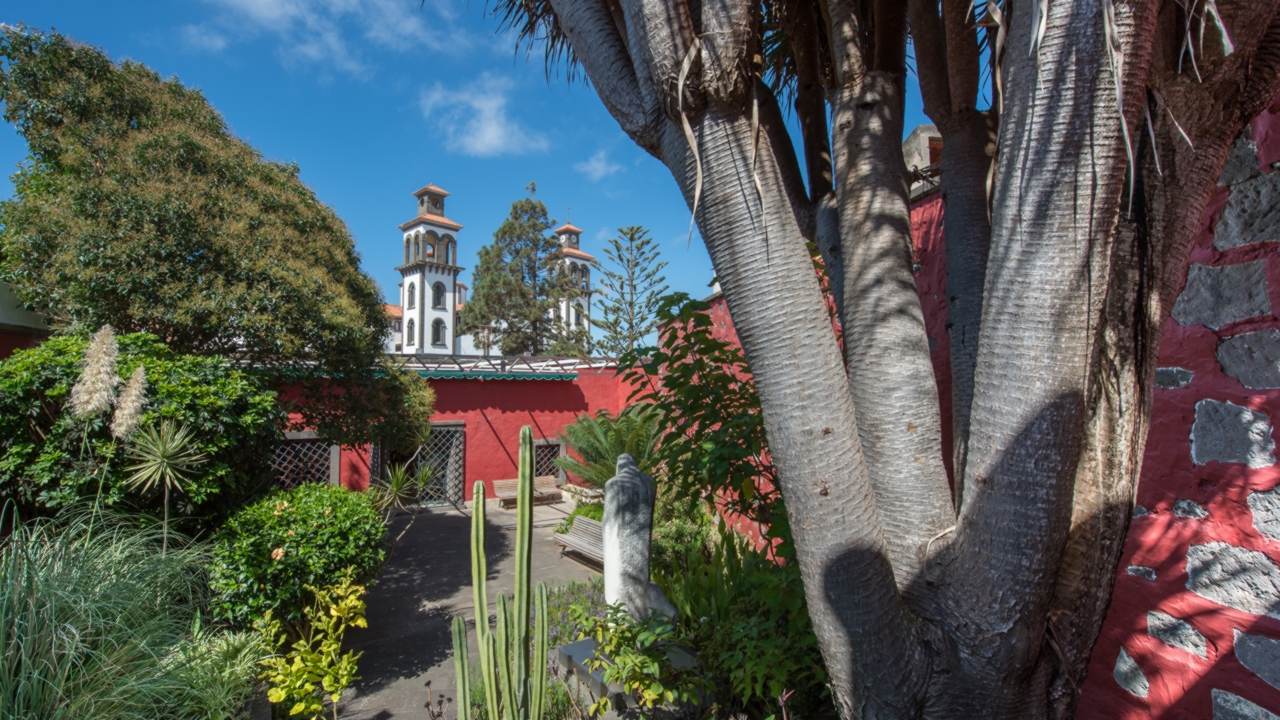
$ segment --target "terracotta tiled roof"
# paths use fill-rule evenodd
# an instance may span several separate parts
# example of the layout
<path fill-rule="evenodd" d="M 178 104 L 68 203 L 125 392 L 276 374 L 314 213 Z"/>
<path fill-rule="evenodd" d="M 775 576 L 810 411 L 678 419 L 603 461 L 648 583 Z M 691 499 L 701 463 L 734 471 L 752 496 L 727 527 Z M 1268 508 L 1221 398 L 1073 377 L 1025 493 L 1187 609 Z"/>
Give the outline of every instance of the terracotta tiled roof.
<path fill-rule="evenodd" d="M 442 188 L 429 183 L 429 184 L 418 190 L 413 193 L 414 196 L 419 197 L 430 192 L 444 196 L 448 196 L 450 194 Z"/>
<path fill-rule="evenodd" d="M 581 234 L 583 231 L 579 228 L 568 223 L 567 223 L 552 231 L 557 235 L 565 233 Z"/>
<path fill-rule="evenodd" d="M 569 248 L 561 248 L 558 252 L 571 257 L 575 257 L 588 260 L 593 260 L 594 256 L 577 249 Z"/>
<path fill-rule="evenodd" d="M 398 226 L 401 231 L 405 231 L 419 224 L 431 224 L 443 228 L 456 231 L 464 227 L 453 221 L 438 215 L 420 215 L 412 220 Z"/>
<path fill-rule="evenodd" d="M 463 283 L 455 281 L 455 286 L 460 287 L 464 289 L 468 289 L 469 286 Z"/>
<path fill-rule="evenodd" d="M 403 308 L 399 305 L 385 304 L 385 311 L 387 316 L 393 318 L 403 318 Z"/>

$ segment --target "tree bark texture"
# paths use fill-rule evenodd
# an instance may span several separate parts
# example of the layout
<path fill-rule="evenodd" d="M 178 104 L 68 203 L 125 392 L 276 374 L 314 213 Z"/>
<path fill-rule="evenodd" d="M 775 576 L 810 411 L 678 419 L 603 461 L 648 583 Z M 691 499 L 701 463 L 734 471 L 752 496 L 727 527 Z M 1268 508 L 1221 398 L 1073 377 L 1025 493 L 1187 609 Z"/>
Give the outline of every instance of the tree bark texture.
<path fill-rule="evenodd" d="M 694 212 L 758 387 L 771 452 L 788 509 L 809 609 L 830 675 L 835 703 L 843 718 L 1067 718 L 1107 604 L 1142 454 L 1156 346 L 1204 206 L 1236 132 L 1277 92 L 1280 29 L 1271 25 L 1276 3 L 1219 2 L 1228 27 L 1238 29 L 1236 56 L 1200 58 L 1201 82 L 1175 72 L 1180 5 L 1150 1 L 1116 4 L 1113 31 L 1121 62 L 1119 101 L 1101 1 L 1049 2 L 1045 32 L 1034 45 L 1032 7 L 1009 8 L 1003 109 L 989 231 L 985 222 L 992 119 L 971 108 L 977 64 L 962 3 L 944 1 L 932 29 L 945 50 L 945 79 L 925 77 L 930 55 L 921 48 L 922 89 L 946 100 L 944 178 L 947 207 L 953 364 L 972 379 L 962 500 L 956 516 L 943 471 L 936 386 L 910 264 L 907 183 L 902 160 L 902 5 L 882 0 L 836 0 L 818 5 L 830 39 L 833 185 L 824 193 L 821 144 L 804 150 L 812 193 L 805 197 L 794 152 L 782 139 L 774 97 L 758 92 L 758 12 L 743 0 L 691 6 L 676 0 L 552 0 L 552 7 L 603 100 L 634 140 L 668 166 Z M 848 357 L 841 357 L 804 240 L 816 238 L 839 302 Z M 1132 207 L 1124 207 L 1129 145 L 1143 158 Z M 1158 95 L 1150 144 L 1139 145 L 1145 104 Z M 1194 128 L 1195 150 L 1185 146 L 1172 118 Z M 1157 150 L 1165 175 L 1153 173 Z M 757 109 L 765 135 L 750 120 Z"/>

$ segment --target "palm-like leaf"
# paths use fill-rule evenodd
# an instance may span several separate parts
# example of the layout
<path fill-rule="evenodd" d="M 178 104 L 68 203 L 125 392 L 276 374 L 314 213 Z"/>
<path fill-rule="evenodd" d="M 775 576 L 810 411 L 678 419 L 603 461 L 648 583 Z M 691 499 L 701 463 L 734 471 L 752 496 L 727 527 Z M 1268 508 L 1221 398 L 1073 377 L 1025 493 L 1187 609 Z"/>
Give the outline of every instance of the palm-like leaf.
<path fill-rule="evenodd" d="M 172 489 L 181 490 L 181 483 L 188 481 L 196 467 L 206 461 L 207 457 L 193 446 L 194 435 L 187 426 L 175 424 L 168 420 L 163 420 L 158 427 L 151 425 L 135 433 L 129 453 L 135 464 L 126 468 L 131 474 L 126 482 L 133 489 L 148 493 L 159 485 L 164 490 L 164 528 L 162 548 L 167 547 L 168 501 Z"/>
<path fill-rule="evenodd" d="M 656 464 L 654 453 L 659 436 L 657 420 L 660 410 L 652 404 L 639 404 L 628 407 L 616 417 L 603 410 L 594 416 L 583 415 L 573 424 L 566 426 L 560 437 L 579 457 L 561 457 L 555 461 L 558 467 L 581 478 L 592 486 L 601 487 L 615 475 L 617 459 L 623 452 L 632 455 L 641 471 L 653 474 Z"/>

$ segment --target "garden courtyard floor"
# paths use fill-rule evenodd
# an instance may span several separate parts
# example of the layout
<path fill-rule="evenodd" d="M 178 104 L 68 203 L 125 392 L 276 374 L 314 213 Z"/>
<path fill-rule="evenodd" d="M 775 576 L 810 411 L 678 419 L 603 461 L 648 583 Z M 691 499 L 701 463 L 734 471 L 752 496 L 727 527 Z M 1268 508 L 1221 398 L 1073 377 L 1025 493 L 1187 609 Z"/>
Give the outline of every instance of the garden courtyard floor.
<path fill-rule="evenodd" d="M 391 718 L 428 718 L 425 707 L 442 693 L 453 698 L 455 690 L 451 622 L 456 614 L 474 622 L 470 560 L 470 516 L 451 507 L 422 511 L 397 544 L 367 596 L 368 629 L 354 629 L 348 632 L 346 646 L 364 654 L 359 663 L 360 680 L 344 695 L 340 717 L 350 720 L 387 720 Z M 549 587 L 598 574 L 592 568 L 561 554 L 552 537 L 553 529 L 574 508 L 571 500 L 560 504 L 535 506 L 531 568 L 534 582 L 545 581 Z M 493 499 L 486 506 L 489 612 L 493 613 L 498 591 L 513 591 L 515 510 L 501 510 Z M 393 539 L 410 523 L 408 514 L 392 519 L 391 531 Z M 471 631 L 470 653 L 475 656 L 475 635 Z"/>

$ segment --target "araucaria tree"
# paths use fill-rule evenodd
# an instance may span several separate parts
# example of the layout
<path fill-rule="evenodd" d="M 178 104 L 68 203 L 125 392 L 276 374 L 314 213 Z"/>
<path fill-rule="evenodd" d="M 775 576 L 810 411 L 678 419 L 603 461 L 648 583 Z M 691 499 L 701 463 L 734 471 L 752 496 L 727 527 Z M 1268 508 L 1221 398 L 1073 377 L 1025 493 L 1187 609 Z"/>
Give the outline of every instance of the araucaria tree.
<path fill-rule="evenodd" d="M 570 275 L 563 271 L 557 240 L 548 232 L 555 223 L 548 216 L 545 204 L 536 198 L 536 183 L 530 183 L 526 188 L 530 195 L 512 204 L 509 216 L 494 234 L 494 242 L 480 249 L 474 288 L 462 312 L 460 330 L 475 335 L 480 343 L 498 347 L 503 355 L 587 355 L 590 343 L 589 330 L 572 326 L 569 318 L 562 318 L 562 303 L 580 297 L 582 290 Z"/>
<path fill-rule="evenodd" d="M 353 241 L 344 223 L 299 180 L 297 166 L 272 162 L 229 132 L 223 119 L 202 95 L 135 62 L 113 62 L 102 52 L 59 35 L 6 26 L 0 32 L 0 105 L 28 143 L 31 159 L 14 174 L 15 197 L 0 204 L 0 274 L 23 302 L 45 314 L 59 330 L 91 332 L 108 323 L 121 333 L 152 332 L 178 353 L 228 356 L 276 377 L 281 385 L 301 385 L 305 400 L 296 406 L 305 425 L 342 444 L 397 438 L 413 408 L 424 406 L 425 385 L 381 365 L 381 342 L 389 327 L 377 284 L 361 270 Z"/>
<path fill-rule="evenodd" d="M 1201 215 L 1235 137 L 1280 89 L 1280 26 L 1276 0 L 1002 0 L 723 0 L 503 0 L 497 11 L 524 41 L 546 42 L 549 56 L 580 64 L 609 111 L 632 140 L 667 166 L 694 212 L 753 373 L 809 603 L 839 713 L 846 718 L 1028 718 L 1069 716 L 1106 608 L 1145 442 L 1157 348 Z M 949 313 L 964 342 L 953 342 L 957 444 L 962 459 L 949 479 L 942 458 L 938 397 L 909 254 L 907 177 L 900 148 L 909 30 L 926 105 L 945 136 L 942 178 L 947 217 Z M 837 345 L 806 241 L 820 249 L 837 306 L 847 355 Z M 793 144 L 777 98 L 794 96 L 798 142 Z M 978 105 L 985 56 L 995 96 L 987 110 Z"/>
<path fill-rule="evenodd" d="M 599 318 L 592 318 L 592 323 L 605 334 L 595 342 L 596 349 L 607 355 L 619 357 L 635 349 L 640 342 L 657 328 L 657 308 L 660 298 L 667 290 L 664 276 L 660 274 L 667 263 L 659 260 L 658 246 L 642 226 L 619 228 L 619 234 L 607 240 L 603 251 L 613 267 L 607 267 L 597 261 L 595 266 L 600 275 L 599 285 L 603 295 L 597 306 Z"/>

